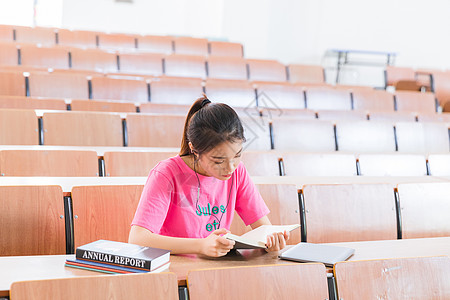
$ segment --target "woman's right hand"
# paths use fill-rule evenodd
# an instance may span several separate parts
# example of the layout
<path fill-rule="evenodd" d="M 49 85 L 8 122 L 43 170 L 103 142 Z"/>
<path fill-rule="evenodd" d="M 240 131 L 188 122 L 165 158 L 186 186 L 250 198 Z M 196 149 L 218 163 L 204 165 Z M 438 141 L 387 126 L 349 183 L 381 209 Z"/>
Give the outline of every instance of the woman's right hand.
<path fill-rule="evenodd" d="M 201 240 L 201 248 L 200 252 L 205 255 L 213 257 L 218 257 L 226 255 L 234 246 L 235 242 L 227 239 L 220 235 L 230 232 L 226 229 L 222 228 L 212 232 L 209 236 Z"/>

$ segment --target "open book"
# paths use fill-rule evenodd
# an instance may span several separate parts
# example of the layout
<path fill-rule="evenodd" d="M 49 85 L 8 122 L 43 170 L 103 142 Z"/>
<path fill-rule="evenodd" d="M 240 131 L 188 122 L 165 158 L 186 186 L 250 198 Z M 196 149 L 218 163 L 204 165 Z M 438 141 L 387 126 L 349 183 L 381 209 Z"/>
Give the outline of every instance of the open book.
<path fill-rule="evenodd" d="M 301 226 L 298 224 L 291 225 L 263 225 L 240 236 L 235 235 L 230 233 L 225 234 L 223 237 L 235 241 L 235 245 L 233 249 L 254 249 L 259 248 L 263 249 L 267 247 L 266 246 L 267 236 L 275 233 L 287 231 L 291 231 Z"/>

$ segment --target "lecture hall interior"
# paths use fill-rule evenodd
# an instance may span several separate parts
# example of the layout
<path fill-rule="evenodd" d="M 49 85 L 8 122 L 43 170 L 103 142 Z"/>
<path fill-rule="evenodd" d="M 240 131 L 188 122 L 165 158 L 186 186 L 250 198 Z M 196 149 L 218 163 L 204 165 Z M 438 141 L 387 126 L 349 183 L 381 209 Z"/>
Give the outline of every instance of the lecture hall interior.
<path fill-rule="evenodd" d="M 323 299 L 450 299 L 450 51 L 449 1 L 265 0 L 16 0 L 0 2 L 0 299 Z M 209 257 L 198 253 L 170 255 L 170 265 L 166 271 L 134 274 L 110 274 L 67 267 L 65 261 L 74 257 L 77 247 L 99 240 L 128 242 L 131 225 L 150 172 L 161 161 L 178 156 L 187 114 L 193 102 L 204 95 L 213 103 L 225 103 L 234 109 L 242 123 L 245 137 L 241 159 L 254 185 L 270 211 L 268 217 L 273 225 L 301 224 L 291 232 L 285 248 L 275 252 L 261 249 L 233 250 L 221 257 Z M 281 253 L 301 243 L 353 248 L 355 253 L 347 259 L 327 266 L 322 261 L 296 262 L 278 258 Z M 239 236 L 251 230 L 235 212 L 229 230 Z M 229 198 L 220 200 L 228 206 Z"/>

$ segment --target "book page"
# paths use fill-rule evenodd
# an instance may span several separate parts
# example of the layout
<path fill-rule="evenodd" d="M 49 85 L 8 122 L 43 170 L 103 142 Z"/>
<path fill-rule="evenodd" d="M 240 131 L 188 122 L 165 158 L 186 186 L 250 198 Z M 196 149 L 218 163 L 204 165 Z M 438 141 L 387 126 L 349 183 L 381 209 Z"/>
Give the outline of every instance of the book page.
<path fill-rule="evenodd" d="M 301 226 L 298 224 L 293 224 L 291 225 L 263 225 L 242 235 L 241 236 L 242 239 L 261 242 L 265 244 L 267 240 L 267 235 L 272 235 L 270 234 L 287 231 L 289 232 Z"/>

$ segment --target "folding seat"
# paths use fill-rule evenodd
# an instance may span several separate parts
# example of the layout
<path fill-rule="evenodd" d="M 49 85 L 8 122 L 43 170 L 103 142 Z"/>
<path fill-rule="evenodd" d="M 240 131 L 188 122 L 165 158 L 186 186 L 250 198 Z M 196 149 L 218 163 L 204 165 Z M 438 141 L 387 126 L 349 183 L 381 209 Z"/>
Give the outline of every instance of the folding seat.
<path fill-rule="evenodd" d="M 242 153 L 242 161 L 244 164 L 248 173 L 252 176 L 280 176 L 279 155 L 278 153 L 271 151 L 248 151 L 247 148 Z"/>
<path fill-rule="evenodd" d="M 360 171 L 360 175 L 367 176 L 426 176 L 427 172 L 426 159 L 424 155 L 404 154 L 360 154 L 358 157 Z"/>
<path fill-rule="evenodd" d="M 388 121 L 393 123 L 398 122 L 416 122 L 417 117 L 417 113 L 413 112 L 405 111 L 376 111 L 372 112 L 368 112 L 369 120 L 374 121 Z"/>
<path fill-rule="evenodd" d="M 245 151 L 249 150 L 256 151 L 267 151 L 271 150 L 271 140 L 269 120 L 266 118 L 258 116 L 245 115 L 240 117 L 241 122 L 244 129 L 244 135 L 247 141 L 242 145 Z"/>
<path fill-rule="evenodd" d="M 110 49 L 121 50 L 132 49 L 136 49 L 136 38 L 134 35 L 124 34 L 101 33 L 100 33 L 96 36 L 98 36 L 98 46 L 99 48 Z"/>
<path fill-rule="evenodd" d="M 60 255 L 66 253 L 65 225 L 65 219 L 59 216 L 64 216 L 64 211 L 63 192 L 60 186 L 52 186 L 34 185 L 22 186 L 19 185 L 15 186 L 0 186 L 0 205 L 1 209 L 0 216 L 0 256 L 43 255 Z"/>
<path fill-rule="evenodd" d="M 433 183 L 418 183 L 412 184 L 408 183 L 402 184 L 398 184 L 397 188 L 398 194 L 398 199 L 401 209 L 400 215 L 401 219 L 401 230 L 403 239 L 412 238 L 441 237 L 450 236 L 450 220 L 448 217 L 448 212 L 450 209 L 450 183 L 446 182 Z"/>
<path fill-rule="evenodd" d="M 9 43 L 14 41 L 14 37 L 13 30 L 14 26 L 10 25 L 0 25 L 0 41 L 3 42 Z"/>
<path fill-rule="evenodd" d="M 367 113 L 363 111 L 357 111 L 337 110 L 321 110 L 316 112 L 319 120 L 340 121 L 338 120 L 357 121 L 362 121 L 367 120 Z"/>
<path fill-rule="evenodd" d="M 67 48 L 59 47 L 53 47 L 49 48 L 37 47 L 33 45 L 26 46 L 20 46 L 21 60 L 21 65 L 33 67 L 38 68 L 44 68 L 69 69 L 69 51 Z"/>
<path fill-rule="evenodd" d="M 108 151 L 104 153 L 105 170 L 106 176 L 148 176 L 151 169 L 155 167 L 160 161 L 177 155 L 179 152 L 169 151 L 132 151 Z"/>
<path fill-rule="evenodd" d="M 175 51 L 173 51 L 177 54 L 194 55 L 207 56 L 208 54 L 208 40 L 206 39 L 201 38 L 185 37 L 177 37 L 175 38 L 174 39 L 174 47 Z"/>
<path fill-rule="evenodd" d="M 436 176 L 450 176 L 450 154 L 430 154 L 427 159 L 429 168 L 429 175 Z"/>
<path fill-rule="evenodd" d="M 351 110 L 352 106 L 350 92 L 346 90 L 335 89 L 327 87 L 305 87 L 306 103 L 307 109 L 316 110 Z"/>
<path fill-rule="evenodd" d="M 68 98 L 88 99 L 89 95 L 88 80 L 86 76 L 81 74 L 61 73 L 52 73 L 32 72 L 29 76 L 29 88 L 28 92 L 31 97 L 45 97 Z"/>
<path fill-rule="evenodd" d="M 19 51 L 17 45 L 13 43 L 0 43 L 0 67 L 4 68 L 6 66 L 18 66 L 19 62 L 18 51 Z"/>
<path fill-rule="evenodd" d="M 73 99 L 70 104 L 71 111 L 84 111 L 119 112 L 136 112 L 136 108 L 135 104 L 130 102 L 106 100 L 105 101 L 95 100 L 89 100 Z"/>
<path fill-rule="evenodd" d="M 448 71 L 433 71 L 432 74 L 434 89 L 435 96 L 438 100 L 440 105 L 443 107 L 450 97 L 450 72 Z"/>
<path fill-rule="evenodd" d="M 241 80 L 247 80 L 248 78 L 246 60 L 240 57 L 228 57 L 210 56 L 207 60 L 208 78 L 220 79 Z"/>
<path fill-rule="evenodd" d="M 352 154 L 328 153 L 311 153 L 289 152 L 283 152 L 279 154 L 282 159 L 283 172 L 285 176 L 353 176 L 357 175 L 356 160 L 355 156 Z"/>
<path fill-rule="evenodd" d="M 229 105 L 232 107 L 252 107 L 256 106 L 256 97 L 255 90 L 252 84 L 247 81 L 231 80 L 212 79 L 208 79 L 205 84 L 205 90 L 206 94 L 211 101 L 216 102 L 224 103 Z"/>
<path fill-rule="evenodd" d="M 332 123 L 328 121 L 312 120 L 303 120 L 294 118 L 282 117 L 272 119 L 272 144 L 275 150 L 280 151 L 293 151 L 316 152 L 332 152 L 336 150 L 334 127 Z"/>
<path fill-rule="evenodd" d="M 25 78 L 22 72 L 16 72 L 0 71 L 0 95 L 11 96 L 26 96 L 26 91 Z"/>
<path fill-rule="evenodd" d="M 334 267 L 334 271 L 339 299 L 372 299 L 382 295 L 387 299 L 445 299 L 450 297 L 450 259 L 447 257 L 413 257 L 409 258 L 400 258 L 377 260 L 365 260 L 342 262 L 338 262 Z"/>
<path fill-rule="evenodd" d="M 405 67 L 386 66 L 385 75 L 386 86 L 394 86 L 400 81 L 408 80 L 409 81 L 414 81 L 416 80 L 415 73 L 414 69 L 406 67 Z"/>
<path fill-rule="evenodd" d="M 284 117 L 300 119 L 309 120 L 313 120 L 317 119 L 316 114 L 314 111 L 306 109 L 281 108 L 279 108 L 261 107 L 260 110 L 262 115 L 270 119 L 278 117 Z"/>
<path fill-rule="evenodd" d="M 113 146 L 118 147 L 123 146 L 123 137 L 122 120 L 119 114 L 112 113 L 90 112 L 44 112 L 43 116 L 44 140 L 44 145 L 75 146 Z"/>
<path fill-rule="evenodd" d="M 301 87 L 287 83 L 266 83 L 262 82 L 256 84 L 256 88 L 258 97 L 258 107 L 265 109 L 278 109 L 282 110 L 286 108 L 289 109 L 305 109 L 305 100 L 303 90 Z"/>
<path fill-rule="evenodd" d="M 55 28 L 36 27 L 14 26 L 15 36 L 15 41 L 19 43 L 38 44 L 44 46 L 54 46 L 56 43 Z"/>
<path fill-rule="evenodd" d="M 140 74 L 145 75 L 159 76 L 163 75 L 163 54 L 146 53 L 129 53 L 125 54 L 119 54 L 119 61 L 120 73 Z"/>
<path fill-rule="evenodd" d="M 249 70 L 249 80 L 254 81 L 269 81 L 284 82 L 287 80 L 286 75 L 286 67 L 278 61 L 272 60 L 267 60 L 247 59 L 247 62 Z"/>
<path fill-rule="evenodd" d="M 394 111 L 394 97 L 391 93 L 384 91 L 378 90 L 374 90 L 360 89 L 352 91 L 353 99 L 353 109 L 357 110 L 374 111 Z"/>
<path fill-rule="evenodd" d="M 435 113 L 431 114 L 421 113 L 418 115 L 418 121 L 421 122 L 450 122 L 450 113 L 446 113 L 445 112 L 441 113 Z"/>
<path fill-rule="evenodd" d="M 140 112 L 145 113 L 166 114 L 178 114 L 186 116 L 187 115 L 190 108 L 190 105 L 186 104 L 187 105 L 179 104 L 172 104 L 154 103 L 151 102 L 147 103 L 141 103 L 139 106 Z"/>
<path fill-rule="evenodd" d="M 38 119 L 34 110 L 24 110 L 2 109 L 0 111 L 0 145 L 39 145 Z"/>
<path fill-rule="evenodd" d="M 428 92 L 424 93 L 408 91 L 395 91 L 395 102 L 397 111 L 410 111 L 420 113 L 436 113 L 436 101 L 433 93 Z"/>
<path fill-rule="evenodd" d="M 150 82 L 150 98 L 152 103 L 167 104 L 171 104 L 192 105 L 196 99 L 202 96 L 203 91 L 202 80 L 199 78 L 187 78 L 165 77 L 161 77 L 159 78 L 153 78 Z"/>
<path fill-rule="evenodd" d="M 289 81 L 292 83 L 321 84 L 325 84 L 325 75 L 323 67 L 318 65 L 304 65 L 292 64 L 288 66 Z"/>
<path fill-rule="evenodd" d="M 305 212 L 306 234 L 306 241 L 312 243 L 349 242 L 354 241 L 387 240 L 393 240 L 397 239 L 397 222 L 396 205 L 393 186 L 390 184 L 318 184 L 316 185 L 305 185 L 302 189 L 302 200 L 304 207 L 300 209 Z"/>
<path fill-rule="evenodd" d="M 64 99 L 39 98 L 36 98 L 21 96 L 0 96 L 0 108 L 19 109 L 35 109 L 58 110 L 66 110 L 67 106 Z"/>
<path fill-rule="evenodd" d="M 209 54 L 212 56 L 217 56 L 238 57 L 243 57 L 244 52 L 242 44 L 238 43 L 219 41 L 210 41 L 209 44 Z"/>
<path fill-rule="evenodd" d="M 447 153 L 450 151 L 449 132 L 448 126 L 444 123 L 420 122 L 408 123 L 410 122 L 399 122 L 395 124 L 397 138 L 398 152 L 423 153 Z"/>
<path fill-rule="evenodd" d="M 90 31 L 73 30 L 63 29 L 58 29 L 56 33 L 57 40 L 57 44 L 63 46 L 69 46 L 83 48 L 97 48 L 97 38 L 98 32 Z"/>
<path fill-rule="evenodd" d="M 389 122 L 363 121 L 338 121 L 336 124 L 336 131 L 337 149 L 340 151 L 348 151 L 353 153 L 357 152 L 361 153 L 368 152 L 376 152 L 380 153 L 385 152 L 396 152 L 396 143 L 394 131 L 394 126 Z"/>
<path fill-rule="evenodd" d="M 154 53 L 169 54 L 173 53 L 173 38 L 169 36 L 157 36 L 146 35 L 137 37 L 138 49 L 141 51 L 150 52 Z"/>
<path fill-rule="evenodd" d="M 135 114 L 127 114 L 126 118 L 128 142 L 128 146 L 133 147 L 180 147 L 185 121 L 185 116 L 177 115 L 157 115 Z"/>
<path fill-rule="evenodd" d="M 201 56 L 188 55 L 172 54 L 174 55 L 169 55 L 164 58 L 164 72 L 166 76 L 181 77 L 191 77 L 206 78 L 206 71 L 205 58 Z"/>
<path fill-rule="evenodd" d="M 71 58 L 71 68 L 78 70 L 87 70 L 106 73 L 111 72 L 113 73 L 118 71 L 117 55 L 114 53 L 101 50 L 93 49 L 85 49 L 87 50 L 73 48 L 70 52 Z"/>
<path fill-rule="evenodd" d="M 147 82 L 144 80 L 135 79 L 137 80 L 117 78 L 101 77 L 93 77 L 90 82 L 91 82 L 92 94 L 91 98 L 97 100 L 101 99 L 114 100 L 124 100 L 132 102 L 145 102 L 149 101 L 149 96 Z"/>

